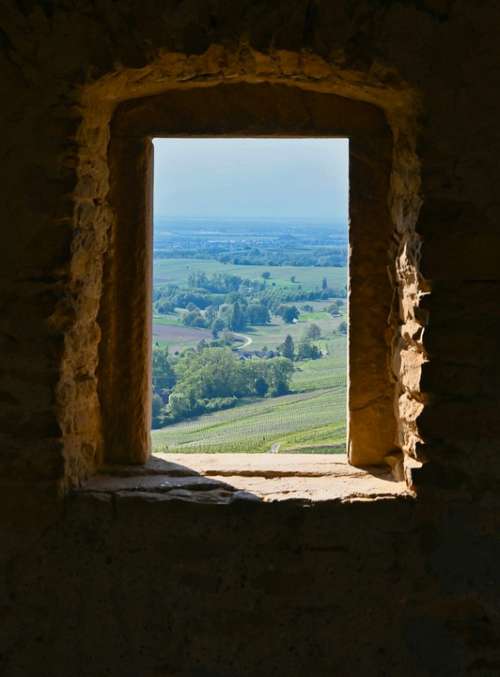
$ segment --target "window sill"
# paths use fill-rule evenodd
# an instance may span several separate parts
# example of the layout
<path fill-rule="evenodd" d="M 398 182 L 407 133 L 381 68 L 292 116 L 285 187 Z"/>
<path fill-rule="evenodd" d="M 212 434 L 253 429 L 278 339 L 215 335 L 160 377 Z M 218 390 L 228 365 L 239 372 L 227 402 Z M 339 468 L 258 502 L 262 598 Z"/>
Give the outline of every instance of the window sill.
<path fill-rule="evenodd" d="M 390 473 L 382 468 L 359 469 L 349 465 L 345 455 L 276 454 L 239 454 L 156 454 L 145 466 L 108 466 L 102 469 L 101 473 L 88 481 L 78 492 L 86 492 L 125 495 L 140 494 L 151 500 L 173 500 L 200 503 L 230 504 L 239 501 L 270 502 L 294 501 L 306 505 L 319 502 L 341 501 L 388 500 L 411 495 L 404 482 L 395 481 Z"/>

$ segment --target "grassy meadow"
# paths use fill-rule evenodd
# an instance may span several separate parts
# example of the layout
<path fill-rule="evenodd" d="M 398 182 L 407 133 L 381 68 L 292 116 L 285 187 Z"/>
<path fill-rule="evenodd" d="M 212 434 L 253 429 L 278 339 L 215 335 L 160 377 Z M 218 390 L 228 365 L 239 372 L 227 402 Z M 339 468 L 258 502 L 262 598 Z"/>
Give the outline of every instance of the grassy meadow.
<path fill-rule="evenodd" d="M 204 272 L 208 275 L 221 272 L 231 274 L 250 279 L 262 279 L 262 272 L 270 272 L 269 285 L 276 284 L 276 286 L 296 288 L 302 285 L 303 290 L 311 290 L 321 287 L 322 279 L 326 277 L 331 287 L 343 287 L 346 282 L 346 269 L 332 266 L 305 267 L 297 266 L 276 266 L 236 265 L 208 259 L 182 259 L 156 258 L 154 262 L 154 281 L 156 285 L 172 283 L 182 285 L 187 283 L 189 275 L 194 272 Z M 293 275 L 296 279 L 295 283 L 290 282 Z"/>
<path fill-rule="evenodd" d="M 280 444 L 279 453 L 345 453 L 346 391 L 346 337 L 339 336 L 322 342 L 330 353 L 321 359 L 298 362 L 291 382 L 292 394 L 256 401 L 246 400 L 234 408 L 205 415 L 152 431 L 153 451 L 179 453 L 252 452 L 266 452 L 276 443 Z"/>
<path fill-rule="evenodd" d="M 208 274 L 223 272 L 251 279 L 261 279 L 262 273 L 267 271 L 272 274 L 267 284 L 294 289 L 300 285 L 305 290 L 314 290 L 320 287 L 325 276 L 331 286 L 342 288 L 346 283 L 346 268 L 320 266 L 312 268 L 293 266 L 273 267 L 225 264 L 212 260 L 184 259 L 154 259 L 154 284 L 159 286 L 167 283 L 186 284 L 191 272 L 204 272 Z M 313 322 L 321 328 L 323 334 L 328 335 L 337 327 L 342 318 L 333 318 L 324 310 L 332 301 L 312 301 L 296 303 L 299 308 L 305 304 L 313 307 L 315 312 L 302 312 L 297 325 L 286 325 L 280 317 L 273 316 L 271 325 L 247 328 L 244 333 L 252 339 L 252 350 L 259 350 L 265 347 L 275 349 L 283 340 L 286 334 L 290 334 L 294 340 L 298 340 L 308 324 Z M 210 334 L 207 330 L 187 327 L 182 324 L 180 312 L 165 315 L 153 314 L 153 342 L 160 347 L 167 347 L 174 353 L 186 348 L 193 348 L 203 339 L 209 338 Z M 291 282 L 291 276 L 295 276 L 296 283 Z"/>
<path fill-rule="evenodd" d="M 346 413 L 347 339 L 339 330 L 339 325 L 346 320 L 347 299 L 340 309 L 340 316 L 334 317 L 327 310 L 334 299 L 290 302 L 301 310 L 299 320 L 289 324 L 273 313 L 269 324 L 249 326 L 235 334 L 239 340 L 232 345 L 236 355 L 243 345 L 245 351 L 275 351 L 289 334 L 297 346 L 313 322 L 321 329 L 321 337 L 314 342 L 322 354 L 321 359 L 294 361 L 295 370 L 291 378 L 289 394 L 271 397 L 242 397 L 233 408 L 219 410 L 178 421 L 152 431 L 153 452 L 190 453 L 243 452 L 261 453 L 270 451 L 272 445 L 279 445 L 279 453 L 345 453 Z M 238 265 L 207 258 L 154 258 L 154 285 L 158 288 L 169 284 L 186 287 L 190 273 L 201 272 L 209 275 L 224 273 L 262 282 L 262 272 L 271 273 L 265 286 L 308 291 L 320 291 L 325 277 L 330 288 L 343 289 L 347 281 L 347 267 L 325 266 L 304 266 Z M 173 312 L 155 313 L 153 319 L 153 340 L 155 347 L 168 347 L 170 356 L 179 356 L 185 348 L 195 348 L 201 340 L 212 340 L 210 329 L 184 325 L 182 320 L 184 311 L 176 307 Z"/>
<path fill-rule="evenodd" d="M 339 383 L 338 388 L 289 395 L 241 404 L 233 409 L 204 415 L 195 420 L 186 421 L 153 432 L 153 449 L 158 452 L 185 453 L 242 452 L 253 453 L 269 451 L 273 444 L 280 443 L 279 452 L 296 453 L 343 453 L 345 449 L 345 383 Z"/>

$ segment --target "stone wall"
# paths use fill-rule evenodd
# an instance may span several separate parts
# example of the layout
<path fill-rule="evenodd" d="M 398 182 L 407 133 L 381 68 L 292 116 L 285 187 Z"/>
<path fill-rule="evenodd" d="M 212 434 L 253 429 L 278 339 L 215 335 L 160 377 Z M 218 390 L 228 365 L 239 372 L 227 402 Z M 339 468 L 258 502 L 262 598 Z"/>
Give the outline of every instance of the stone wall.
<path fill-rule="evenodd" d="M 407 499 L 317 505 L 309 509 L 289 504 L 258 504 L 246 501 L 228 506 L 179 503 L 141 493 L 124 492 L 113 499 L 107 494 L 83 494 L 70 501 L 65 519 L 54 525 L 38 542 L 22 551 L 8 570 L 0 631 L 2 675 L 10 677 L 101 676 L 181 677 L 322 676 L 496 676 L 500 670 L 498 600 L 499 519 L 492 514 L 492 504 L 438 504 L 418 505 Z"/>
<path fill-rule="evenodd" d="M 500 325 L 500 202 L 496 193 L 500 136 L 497 120 L 500 78 L 497 27 L 500 13 L 497 2 L 456 0 L 158 1 L 11 0 L 0 8 L 2 266 L 0 272 L 0 456 L 2 540 L 0 591 L 0 672 L 6 675 L 148 675 L 329 674 L 499 674 L 497 495 L 500 477 L 500 370 L 496 356 Z M 175 504 L 138 495 L 121 500 L 65 495 L 98 465 L 101 425 L 97 378 L 103 256 L 107 248 L 109 123 L 119 103 L 177 88 L 207 87 L 220 83 L 276 83 L 328 92 L 373 104 L 383 110 L 393 134 L 394 152 L 390 205 L 395 229 L 393 282 L 399 296 L 398 331 L 393 348 L 400 447 L 424 466 L 410 471 L 418 499 L 328 503 L 308 510 L 284 503 L 248 507 Z"/>
<path fill-rule="evenodd" d="M 407 282 L 398 273 L 396 255 L 415 234 L 412 226 L 402 229 L 400 220 L 394 223 L 389 204 L 396 210 L 406 207 L 406 195 L 390 189 L 401 177 L 402 142 L 393 145 L 393 133 L 382 110 L 374 105 L 335 95 L 335 84 L 325 79 L 319 92 L 307 76 L 301 84 L 276 75 L 263 82 L 225 81 L 220 76 L 205 78 L 202 84 L 184 86 L 178 77 L 167 85 L 165 93 L 128 100 L 116 107 L 110 123 L 105 118 L 100 125 L 110 125 L 108 160 L 110 190 L 106 198 L 110 222 L 94 217 L 91 205 L 87 211 L 87 227 L 107 230 L 103 284 L 104 293 L 97 320 L 101 333 L 99 365 L 97 373 L 102 415 L 103 442 L 100 457 L 122 463 L 143 462 L 149 456 L 151 420 L 151 288 L 152 228 L 151 201 L 152 137 L 186 136 L 349 137 L 349 342 L 348 435 L 349 459 L 357 466 L 383 464 L 386 458 L 402 460 L 397 429 L 407 427 L 407 420 L 395 417 L 394 400 L 406 385 L 397 366 L 400 353 L 398 291 L 400 281 L 402 294 Z M 100 167 L 94 168 L 93 181 L 88 180 L 92 168 L 85 166 L 86 183 L 98 184 Z M 401 138 L 412 138 L 412 129 L 397 127 Z M 94 99 L 91 110 L 99 109 L 103 98 Z M 76 405 L 66 402 L 64 407 L 69 412 Z M 101 203 L 94 210 L 101 215 Z M 404 446 L 409 456 L 414 450 Z M 150 71 L 144 81 L 153 79 Z"/>

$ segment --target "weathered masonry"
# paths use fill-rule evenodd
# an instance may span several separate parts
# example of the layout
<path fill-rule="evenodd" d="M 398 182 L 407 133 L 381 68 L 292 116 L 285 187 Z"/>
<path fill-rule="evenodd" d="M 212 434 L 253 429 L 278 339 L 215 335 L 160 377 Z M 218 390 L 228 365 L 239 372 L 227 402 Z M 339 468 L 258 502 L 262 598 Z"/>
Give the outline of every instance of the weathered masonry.
<path fill-rule="evenodd" d="M 402 439 L 408 422 L 395 416 L 395 400 L 405 387 L 398 374 L 391 374 L 393 352 L 402 350 L 397 338 L 398 295 L 404 296 L 406 279 L 399 280 L 397 269 L 398 239 L 404 247 L 415 237 L 409 217 L 404 222 L 400 203 L 418 189 L 418 174 L 404 195 L 389 192 L 393 158 L 392 136 L 383 113 L 374 106 L 328 93 L 290 85 L 259 83 L 218 84 L 174 88 L 165 94 L 135 99 L 118 106 L 109 125 L 110 216 L 107 273 L 103 281 L 104 298 L 98 319 L 101 339 L 98 378 L 102 416 L 101 457 L 110 462 L 134 463 L 146 460 L 149 453 L 151 306 L 151 137 L 165 135 L 286 136 L 350 136 L 351 247 L 350 270 L 350 458 L 357 465 L 383 464 L 388 455 L 392 462 L 397 446 L 397 425 L 400 421 Z M 389 205 L 392 200 L 398 209 L 399 223 L 392 223 Z M 91 224 L 94 218 L 90 210 L 86 216 Z M 410 136 L 413 129 L 400 131 Z M 418 193 L 412 197 L 418 205 Z M 398 228 L 405 234 L 398 238 Z"/>
<path fill-rule="evenodd" d="M 495 3 L 467 3 L 460 0 L 237 2 L 128 0 L 119 3 L 16 0 L 0 8 L 0 83 L 2 90 L 2 265 L 0 273 L 0 461 L 2 545 L 0 556 L 0 673 L 6 677 L 51 676 L 232 677 L 242 675 L 496 675 L 500 670 L 500 499 L 500 372 L 495 354 L 500 336 L 500 204 L 497 193 L 500 140 L 497 121 L 500 77 L 497 37 L 500 10 Z M 151 136 L 347 136 L 350 140 L 350 462 L 402 470 L 412 493 L 378 490 L 388 479 L 374 471 L 374 490 L 348 484 L 368 474 L 352 466 L 350 472 L 299 467 L 255 468 L 245 491 L 238 490 L 238 468 L 182 465 L 179 458 L 145 463 L 148 457 Z M 338 485 L 338 492 L 302 501 L 285 484 L 304 480 Z M 281 482 L 280 500 L 263 501 L 257 486 Z"/>

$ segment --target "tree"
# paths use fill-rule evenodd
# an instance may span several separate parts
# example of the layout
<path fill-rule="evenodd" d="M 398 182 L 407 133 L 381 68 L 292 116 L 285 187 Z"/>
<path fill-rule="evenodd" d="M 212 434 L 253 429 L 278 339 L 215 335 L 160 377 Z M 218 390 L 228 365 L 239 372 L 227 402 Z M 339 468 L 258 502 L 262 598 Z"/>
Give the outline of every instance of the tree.
<path fill-rule="evenodd" d="M 255 382 L 255 390 L 256 394 L 260 397 L 264 397 L 267 393 L 269 389 L 269 385 L 263 377 L 257 377 L 256 381 Z"/>
<path fill-rule="evenodd" d="M 156 311 L 160 314 L 167 314 L 174 313 L 175 311 L 175 307 L 173 303 L 168 300 L 162 299 L 163 300 L 159 300 L 156 304 Z"/>
<path fill-rule="evenodd" d="M 211 327 L 212 335 L 215 339 L 218 337 L 219 332 L 223 330 L 225 328 L 225 324 L 223 320 L 220 318 L 216 318 L 213 322 Z"/>
<path fill-rule="evenodd" d="M 289 382 L 294 369 L 292 361 L 284 357 L 252 360 L 240 360 L 232 350 L 226 348 L 208 347 L 197 352 L 193 350 L 185 351 L 175 364 L 177 381 L 173 390 L 168 393 L 168 406 L 160 413 L 162 425 L 197 415 L 207 411 L 214 411 L 233 406 L 238 398 L 255 394 L 262 398 L 268 393 L 273 397 L 289 392 Z M 161 397 L 155 404 L 159 412 Z"/>
<path fill-rule="evenodd" d="M 183 325 L 202 328 L 206 328 L 206 321 L 198 310 L 193 310 L 184 314 L 182 318 Z"/>
<path fill-rule="evenodd" d="M 299 360 L 314 359 L 320 359 L 321 355 L 319 348 L 315 345 L 311 343 L 310 339 L 306 339 L 302 341 L 298 344 L 297 359 Z"/>
<path fill-rule="evenodd" d="M 269 385 L 271 396 L 278 396 L 283 395 L 289 392 L 289 382 L 294 370 L 293 363 L 288 359 L 284 357 L 277 357 L 265 361 L 266 371 L 266 380 Z"/>
<path fill-rule="evenodd" d="M 225 328 L 229 328 L 231 323 L 233 310 L 231 304 L 225 303 L 219 306 L 218 317 L 223 323 Z"/>
<path fill-rule="evenodd" d="M 234 331 L 238 331 L 245 328 L 245 317 L 243 312 L 238 302 L 233 305 L 229 328 Z"/>
<path fill-rule="evenodd" d="M 252 325 L 264 325 L 269 323 L 271 318 L 268 309 L 265 305 L 253 303 L 248 305 L 246 314 L 247 316 L 247 322 Z"/>
<path fill-rule="evenodd" d="M 267 271 L 263 271 L 261 275 L 265 280 L 267 280 L 271 277 L 271 273 Z"/>
<path fill-rule="evenodd" d="M 163 349 L 155 347 L 153 350 L 152 363 L 152 378 L 154 391 L 158 392 L 159 390 L 172 388 L 176 382 L 176 376 L 169 359 L 168 347 Z"/>
<path fill-rule="evenodd" d="M 321 331 L 320 327 L 316 324 L 312 323 L 308 328 L 306 333 L 306 337 L 315 340 L 319 339 L 321 335 Z"/>
<path fill-rule="evenodd" d="M 299 317 L 300 313 L 296 306 L 286 306 L 283 312 L 282 317 L 285 322 L 290 324 L 294 322 Z"/>
<path fill-rule="evenodd" d="M 338 329 L 339 333 L 345 335 L 347 334 L 347 325 L 345 321 L 342 321 L 339 326 Z"/>
<path fill-rule="evenodd" d="M 291 336 L 287 335 L 283 343 L 279 347 L 279 351 L 283 357 L 287 358 L 293 362 L 295 349 L 293 340 Z"/>
<path fill-rule="evenodd" d="M 326 277 L 323 277 L 322 284 L 322 289 L 325 290 L 328 288 L 328 282 Z"/>
<path fill-rule="evenodd" d="M 293 283 L 297 282 L 296 281 L 296 277 L 297 276 L 293 275 L 290 277 L 290 281 Z"/>
<path fill-rule="evenodd" d="M 184 417 L 190 413 L 192 409 L 192 403 L 191 398 L 182 392 L 174 392 L 170 395 L 168 406 L 168 410 L 173 419 L 179 419 Z"/>
<path fill-rule="evenodd" d="M 242 396 L 250 393 L 254 384 L 248 379 L 248 375 L 244 370 L 246 365 L 238 359 L 232 351 L 226 348 L 207 348 L 199 353 L 191 353 L 182 357 L 176 365 L 176 371 L 179 378 L 174 392 L 182 392 L 190 395 L 193 401 L 218 397 Z"/>
<path fill-rule="evenodd" d="M 205 309 L 204 314 L 206 320 L 209 325 L 214 321 L 217 315 L 217 307 L 213 305 L 210 305 Z"/>
<path fill-rule="evenodd" d="M 163 403 L 162 399 L 158 394 L 154 394 L 152 400 L 152 427 L 155 429 L 161 426 L 162 420 L 163 407 Z"/>
<path fill-rule="evenodd" d="M 209 345 L 209 344 L 205 338 L 204 338 L 196 344 L 196 351 L 199 352 L 200 352 L 210 346 Z"/>

